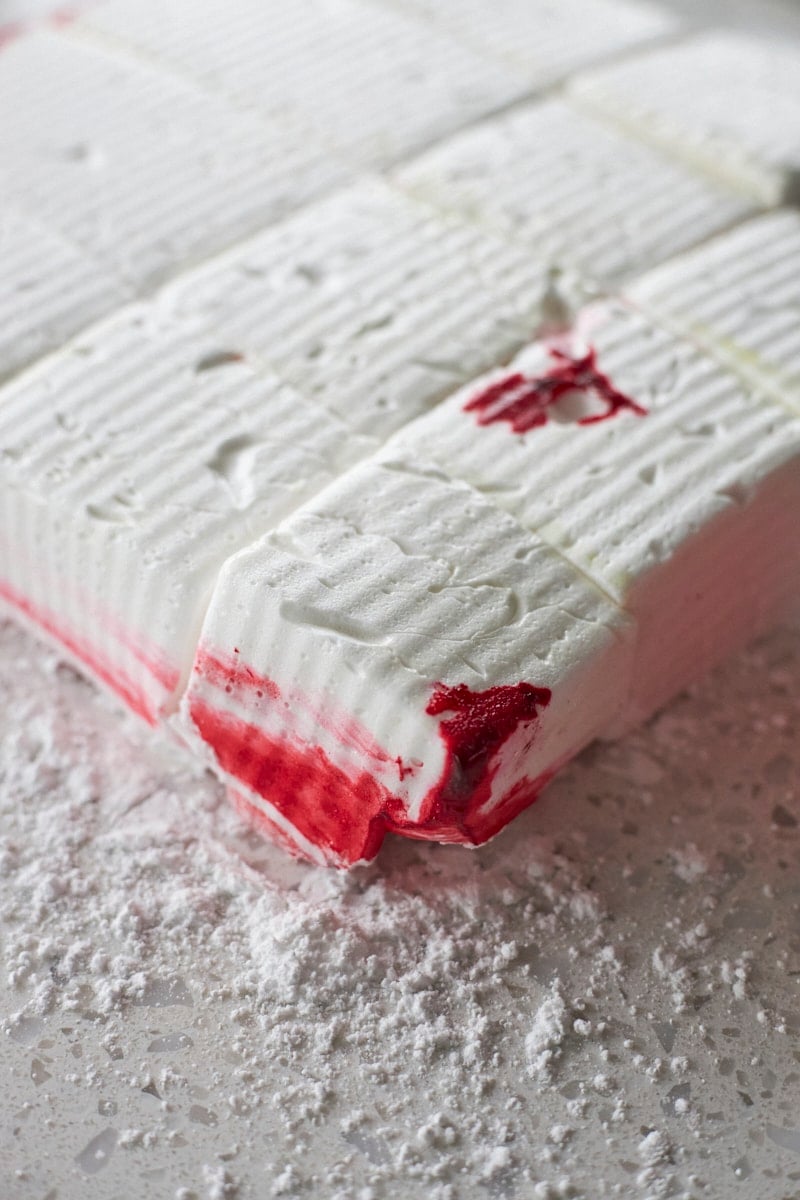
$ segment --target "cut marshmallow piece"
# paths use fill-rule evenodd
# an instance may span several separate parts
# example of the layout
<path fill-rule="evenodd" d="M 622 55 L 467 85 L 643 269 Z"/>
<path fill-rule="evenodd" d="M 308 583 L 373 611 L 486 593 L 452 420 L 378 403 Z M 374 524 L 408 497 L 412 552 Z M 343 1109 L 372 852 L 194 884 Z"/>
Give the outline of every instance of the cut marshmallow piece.
<path fill-rule="evenodd" d="M 604 303 L 585 311 L 574 334 L 529 347 L 508 367 L 462 389 L 432 413 L 399 432 L 381 452 L 380 458 L 428 456 L 449 476 L 467 482 L 526 528 L 536 532 L 632 616 L 638 627 L 635 670 L 630 699 L 621 720 L 610 725 L 609 733 L 644 719 L 682 687 L 781 616 L 800 590 L 800 420 L 695 348 L 621 305 Z"/>
<path fill-rule="evenodd" d="M 388 163 L 521 96 L 527 88 L 523 76 L 470 50 L 408 15 L 378 7 L 370 0 L 303 0 L 302 4 L 260 0 L 173 0 L 166 6 L 158 0 L 111 0 L 91 7 L 79 19 L 78 26 L 133 48 L 208 88 L 271 117 L 297 116 L 356 161 L 376 165 Z"/>
<path fill-rule="evenodd" d="M 295 219 L 87 331 L 3 389 L 0 407 L 0 504 L 0 595 L 71 649 L 72 654 L 149 721 L 171 708 L 190 665 L 201 623 L 219 568 L 231 554 L 250 543 L 453 387 L 450 369 L 436 362 L 437 353 L 453 357 L 456 375 L 467 366 L 472 336 L 482 365 L 513 354 L 537 320 L 547 280 L 526 257 L 472 230 L 460 229 L 378 184 L 366 184 L 299 214 Z"/>
<path fill-rule="evenodd" d="M 593 0 L 589 5 L 582 0 L 482 0 L 461 0 L 456 5 L 450 0 L 385 0 L 386 3 L 427 18 L 435 27 L 448 30 L 452 35 L 483 54 L 490 54 L 523 72 L 533 86 L 538 88 L 561 79 L 576 69 L 618 54 L 664 35 L 674 33 L 679 26 L 675 16 L 657 5 L 639 0 Z"/>
<path fill-rule="evenodd" d="M 712 182 L 647 146 L 555 100 L 520 108 L 453 137 L 398 170 L 394 181 L 423 199 L 494 230 L 518 244 L 528 245 L 540 258 L 574 269 L 585 279 L 607 286 L 664 260 L 746 216 L 753 206 L 742 194 Z"/>
<path fill-rule="evenodd" d="M 353 175 L 301 125 L 258 118 L 126 54 L 83 43 L 67 29 L 35 32 L 8 43 L 0 57 L 0 180 L 3 197 L 138 292 L 151 287 L 192 262 L 217 253 Z"/>
<path fill-rule="evenodd" d="M 800 203 L 800 42 L 737 32 L 709 31 L 686 42 L 658 49 L 619 64 L 576 77 L 570 84 L 570 95 L 630 129 L 634 133 L 705 169 L 713 175 L 747 191 L 756 200 L 763 204 Z"/>
<path fill-rule="evenodd" d="M 59 235 L 50 231 L 3 202 L 0 209 L 0 383 L 46 353 L 57 348 L 82 328 L 130 298 L 130 290 L 108 270 L 87 256 Z"/>
<path fill-rule="evenodd" d="M 448 480 L 418 459 L 359 465 L 258 543 L 228 560 L 220 575 L 201 634 L 199 650 L 176 723 L 179 732 L 230 783 L 232 790 L 272 835 L 315 860 L 344 866 L 373 857 L 388 829 L 419 838 L 476 843 L 486 840 L 534 798 L 554 769 L 605 728 L 626 704 L 635 632 L 625 614 L 558 553 L 464 484 Z"/>
<path fill-rule="evenodd" d="M 628 286 L 626 292 L 633 302 L 694 341 L 736 373 L 795 412 L 800 414 L 800 213 L 784 212 L 762 216 L 651 272 Z"/>

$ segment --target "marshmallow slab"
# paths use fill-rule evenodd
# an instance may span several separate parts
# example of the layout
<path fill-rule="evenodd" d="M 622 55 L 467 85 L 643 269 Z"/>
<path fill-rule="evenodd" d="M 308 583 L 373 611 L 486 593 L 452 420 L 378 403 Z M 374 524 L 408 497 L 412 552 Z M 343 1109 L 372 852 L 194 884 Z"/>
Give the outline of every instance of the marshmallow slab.
<path fill-rule="evenodd" d="M 626 710 L 606 731 L 611 734 L 644 719 L 681 688 L 782 616 L 800 590 L 800 420 L 698 349 L 621 304 L 604 303 L 584 311 L 576 329 L 564 337 L 532 345 L 507 367 L 463 388 L 432 413 L 408 426 L 387 443 L 380 457 L 427 455 L 450 477 L 464 481 L 546 541 L 634 618 L 638 632 L 634 675 Z"/>
<path fill-rule="evenodd" d="M 518 244 L 527 245 L 542 259 L 575 270 L 583 279 L 608 286 L 664 260 L 747 216 L 754 206 L 741 194 L 711 181 L 645 145 L 555 99 L 513 110 L 453 137 L 399 169 L 393 177 L 400 186 L 442 208 L 494 230 Z"/>
<path fill-rule="evenodd" d="M 533 799 L 557 766 L 602 730 L 624 703 L 631 672 L 633 625 L 623 612 L 557 552 L 476 493 L 420 459 L 369 462 L 357 466 L 262 540 L 225 563 L 203 626 L 198 652 L 175 725 L 180 735 L 220 772 L 263 829 L 313 860 L 344 866 L 373 857 L 388 829 L 413 837 L 475 844 L 486 840 Z"/>
<path fill-rule="evenodd" d="M 619 122 L 637 135 L 706 170 L 712 175 L 741 188 L 762 204 L 800 203 L 800 42 L 717 30 L 696 36 L 687 42 L 661 48 L 613 66 L 602 68 L 572 80 L 568 88 L 575 99 Z"/>
<path fill-rule="evenodd" d="M 87 9 L 78 26 L 129 47 L 211 90 L 270 117 L 297 117 L 359 164 L 384 165 L 521 96 L 528 88 L 524 77 L 408 15 L 380 7 L 369 0 L 304 0 L 300 3 L 270 3 L 265 0 L 173 0 L 166 6 L 157 0 L 109 0 Z"/>
<path fill-rule="evenodd" d="M 410 162 L 387 183 L 355 172 L 351 163 L 389 164 L 529 93 L 548 72 L 514 44 L 531 13 L 502 0 L 511 28 L 482 44 L 471 2 L 457 32 L 439 1 L 312 0 L 300 5 L 236 4 L 109 0 L 69 23 L 9 44 L 0 62 L 0 174 L 6 265 L 0 292 L 7 355 L 0 371 L 0 601 L 46 634 L 147 721 L 164 723 L 224 778 L 235 801 L 278 841 L 316 861 L 347 866 L 374 856 L 386 832 L 473 844 L 486 841 L 534 798 L 556 770 L 595 737 L 615 736 L 777 615 L 800 582 L 800 401 L 797 388 L 799 218 L 789 213 L 749 222 L 627 285 L 628 301 L 595 303 L 575 321 L 565 289 L 574 271 L 591 288 L 616 281 L 747 215 L 746 171 L 723 170 L 743 194 L 706 182 L 556 101 L 505 115 Z M 590 53 L 601 56 L 659 31 L 659 13 L 621 0 L 597 0 L 611 27 Z M 538 49 L 553 79 L 565 68 L 567 3 L 551 16 L 554 52 Z"/>
<path fill-rule="evenodd" d="M 3 388 L 0 406 L 0 596 L 54 636 L 141 715 L 152 721 L 173 707 L 192 660 L 203 616 L 222 563 L 379 446 L 392 431 L 433 405 L 471 365 L 510 357 L 537 322 L 547 278 L 526 256 L 472 229 L 463 229 L 378 184 L 364 184 L 298 214 L 296 218 L 98 324 Z"/>
<path fill-rule="evenodd" d="M 762 216 L 649 273 L 625 288 L 632 302 L 692 340 L 732 370 L 794 412 L 800 412 L 800 214 L 789 211 Z"/>
<path fill-rule="evenodd" d="M 82 42 L 67 25 L 63 30 L 39 30 L 8 43 L 0 57 L 0 186 L 4 198 L 139 294 L 190 264 L 222 250 L 332 188 L 352 174 L 302 126 L 238 111 L 230 104 L 125 53 Z"/>

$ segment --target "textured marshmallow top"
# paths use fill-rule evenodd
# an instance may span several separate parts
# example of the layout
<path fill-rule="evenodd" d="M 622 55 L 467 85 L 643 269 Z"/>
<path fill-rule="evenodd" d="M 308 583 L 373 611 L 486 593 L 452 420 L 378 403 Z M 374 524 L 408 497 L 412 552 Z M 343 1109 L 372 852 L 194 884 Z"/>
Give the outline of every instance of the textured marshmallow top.
<path fill-rule="evenodd" d="M 729 32 L 711 31 L 684 43 L 661 49 L 572 81 L 571 92 L 583 102 L 601 110 L 641 135 L 743 188 L 761 202 L 771 204 L 800 199 L 800 43 Z"/>
<path fill-rule="evenodd" d="M 429 455 L 451 476 L 466 480 L 525 527 L 533 530 L 627 610 L 637 623 L 637 647 L 629 707 L 610 731 L 617 732 L 649 715 L 684 683 L 773 621 L 800 588 L 800 541 L 797 536 L 797 514 L 800 509 L 800 420 L 693 346 L 625 308 L 606 304 L 583 312 L 579 334 L 525 350 L 508 368 L 466 388 L 391 439 L 379 457 Z M 589 353 L 589 388 L 569 390 L 550 406 L 547 389 L 575 368 L 552 353 L 567 346 L 573 364 Z M 606 413 L 604 419 L 582 425 L 580 419 Z"/>
<path fill-rule="evenodd" d="M 648 147 L 555 100 L 519 109 L 455 136 L 399 170 L 395 178 L 404 187 L 442 207 L 493 228 L 517 242 L 528 244 L 541 258 L 576 268 L 585 278 L 609 284 L 668 257 L 746 215 L 750 205 L 744 197 L 716 185 Z"/>
<path fill-rule="evenodd" d="M 305 129 L 235 110 L 225 101 L 122 53 L 82 43 L 69 29 L 35 32 L 8 44 L 0 58 L 0 187 L 5 197 L 137 289 L 151 285 L 190 262 L 224 248 L 343 180 L 346 171 Z"/>
<path fill-rule="evenodd" d="M 112 0 L 88 9 L 79 24 L 137 48 L 145 55 L 267 115 L 298 115 L 333 143 L 361 161 L 381 163 L 393 160 L 514 99 L 525 90 L 524 78 L 414 19 L 365 0 L 305 0 L 301 3 L 270 4 L 260 0 L 209 0 L 200 6 L 193 0 L 172 0 L 168 7 L 158 0 Z"/>
<path fill-rule="evenodd" d="M 441 216 L 428 206 L 394 193 L 386 184 L 360 183 L 241 246 L 224 259 L 174 284 L 163 300 L 188 320 L 211 324 L 223 344 L 270 365 L 316 403 L 345 417 L 353 427 L 373 435 L 387 435 L 490 364 L 503 361 L 530 338 L 543 316 L 542 302 L 547 293 L 547 273 L 535 257 L 491 235 Z"/>
<path fill-rule="evenodd" d="M 578 68 L 673 30 L 676 25 L 674 16 L 654 4 L 631 0 L 593 0 L 589 5 L 582 0 L 495 0 L 461 0 L 456 4 L 451 0 L 387 0 L 400 8 L 425 16 L 438 28 L 446 29 L 455 37 L 484 54 L 491 54 L 523 71 L 532 84 L 537 87 L 555 80 Z"/>
<path fill-rule="evenodd" d="M 390 459 L 395 450 L 430 455 L 449 475 L 469 481 L 526 527 L 535 530 L 621 602 L 647 571 L 669 559 L 683 542 L 782 464 L 792 461 L 800 472 L 800 421 L 743 385 L 735 376 L 683 341 L 620 305 L 604 304 L 583 313 L 584 335 L 570 338 L 569 353 L 575 360 L 593 348 L 598 366 L 618 391 L 644 408 L 643 416 L 628 409 L 592 424 L 578 425 L 581 416 L 604 411 L 592 391 L 544 410 L 547 423 L 518 434 L 502 416 L 502 403 L 494 407 L 499 419 L 483 425 L 474 400 L 510 376 L 545 377 L 559 364 L 544 342 L 526 349 L 508 367 L 462 389 L 432 413 L 402 430 L 383 450 Z"/>
<path fill-rule="evenodd" d="M 639 279 L 625 290 L 632 300 L 694 340 L 738 374 L 796 412 L 800 412 L 800 214 L 785 212 L 764 216 L 726 234 Z"/>
<path fill-rule="evenodd" d="M 93 260 L 67 240 L 3 202 L 0 206 L 0 376 L 0 382 L 32 361 L 60 345 L 81 328 L 125 301 L 129 290 L 111 271 Z"/>

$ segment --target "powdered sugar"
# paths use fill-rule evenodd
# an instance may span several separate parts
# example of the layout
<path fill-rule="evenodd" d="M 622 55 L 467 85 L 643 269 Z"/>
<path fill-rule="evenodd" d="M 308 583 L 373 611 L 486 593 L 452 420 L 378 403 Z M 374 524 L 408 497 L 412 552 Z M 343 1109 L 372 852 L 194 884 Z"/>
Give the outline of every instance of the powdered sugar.
<path fill-rule="evenodd" d="M 783 633 L 751 651 L 623 744 L 591 748 L 516 827 L 480 852 L 394 841 L 375 865 L 344 876 L 293 862 L 241 826 L 215 782 L 167 741 L 157 741 L 10 624 L 0 629 L 0 692 L 6 714 L 0 753 L 3 823 L 0 888 L 7 1039 L 3 1048 L 18 1120 L 11 1198 L 82 1196 L 88 1178 L 107 1196 L 132 1194 L 205 1200 L 271 1196 L 490 1197 L 701 1194 L 699 1180 L 747 1177 L 753 1197 L 792 1187 L 798 1079 L 786 1062 L 797 1035 L 796 879 L 800 856 L 796 827 L 769 821 L 776 802 L 796 816 L 799 651 L 796 634 Z M 720 1121 L 741 1133 L 719 1144 Z M 746 735 L 756 717 L 766 729 L 756 740 Z M 765 1121 L 778 1134 L 758 1140 Z"/>
<path fill-rule="evenodd" d="M 569 1015 L 559 984 L 552 984 L 549 992 L 538 1008 L 532 1027 L 525 1040 L 525 1048 L 531 1074 L 538 1079 L 550 1079 L 555 1064 L 561 1056 L 569 1019 Z"/>

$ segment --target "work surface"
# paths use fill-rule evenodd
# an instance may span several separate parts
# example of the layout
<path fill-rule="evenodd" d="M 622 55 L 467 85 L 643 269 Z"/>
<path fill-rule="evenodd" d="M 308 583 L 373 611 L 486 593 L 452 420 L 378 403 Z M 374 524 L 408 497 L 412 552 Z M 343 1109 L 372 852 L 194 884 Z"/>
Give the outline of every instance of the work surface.
<path fill-rule="evenodd" d="M 550 787 L 539 803 L 494 842 L 478 852 L 392 840 L 374 866 L 347 875 L 295 863 L 247 833 L 229 810 L 218 784 L 119 712 L 50 653 L 9 624 L 0 629 L 2 861 L 0 895 L 3 940 L 2 1143 L 5 1200 L 150 1197 L 240 1200 L 273 1196 L 470 1198 L 641 1196 L 800 1196 L 800 737 L 800 637 L 787 629 L 748 651 L 623 743 L 591 748 Z"/>

